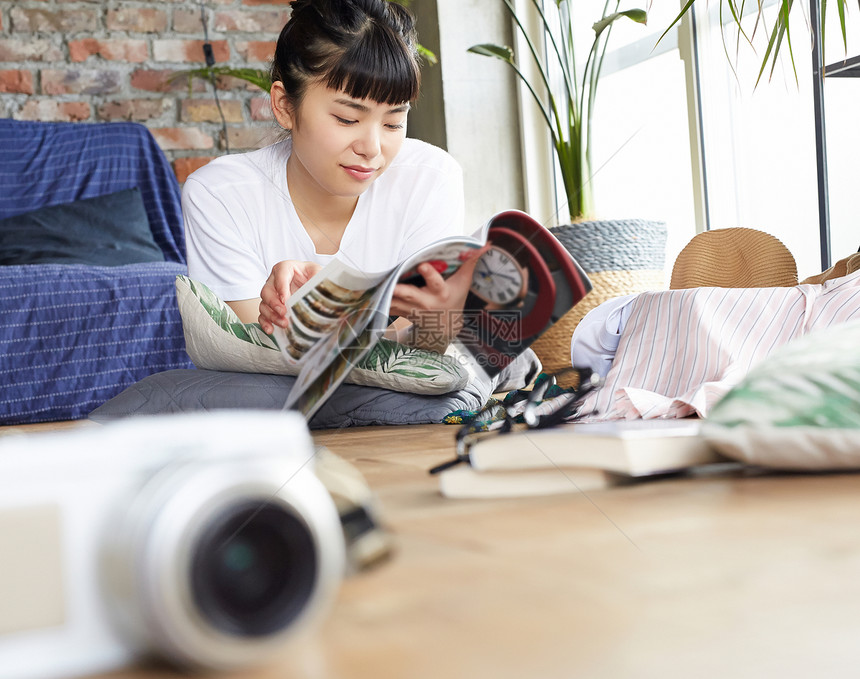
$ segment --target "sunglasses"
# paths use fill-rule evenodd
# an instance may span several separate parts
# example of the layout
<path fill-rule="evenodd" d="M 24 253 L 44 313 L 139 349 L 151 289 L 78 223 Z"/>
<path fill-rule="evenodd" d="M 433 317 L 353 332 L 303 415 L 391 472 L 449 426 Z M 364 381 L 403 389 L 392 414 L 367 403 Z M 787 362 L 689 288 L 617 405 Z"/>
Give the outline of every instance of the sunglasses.
<path fill-rule="evenodd" d="M 515 425 L 522 424 L 528 429 L 541 429 L 555 426 L 563 422 L 573 420 L 581 416 L 582 397 L 602 385 L 604 379 L 590 369 L 568 368 L 554 374 L 540 373 L 531 390 L 519 390 L 512 392 L 502 401 L 492 400 L 464 422 L 455 437 L 455 458 L 429 469 L 429 474 L 437 474 L 460 463 L 469 463 L 469 448 L 476 439 L 490 431 L 505 434 L 513 430 Z M 564 378 L 573 378 L 575 386 L 563 388 L 558 384 Z"/>

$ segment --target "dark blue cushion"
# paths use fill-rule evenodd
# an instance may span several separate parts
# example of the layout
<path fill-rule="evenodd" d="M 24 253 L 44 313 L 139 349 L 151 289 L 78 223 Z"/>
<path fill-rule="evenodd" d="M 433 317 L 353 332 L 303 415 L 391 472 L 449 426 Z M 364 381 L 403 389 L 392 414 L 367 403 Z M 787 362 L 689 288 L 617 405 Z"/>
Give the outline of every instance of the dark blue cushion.
<path fill-rule="evenodd" d="M 153 236 L 168 261 L 185 263 L 184 237 L 179 185 L 169 163 L 148 129 L 137 123 L 76 123 L 25 121 L 0 119 L 0 220 L 44 207 L 100 196 L 132 187 L 140 188 Z"/>
<path fill-rule="evenodd" d="M 135 187 L 97 197 L 42 208 L 0 220 L 0 265 L 11 265 L 49 263 L 60 264 L 89 264 L 99 266 L 115 266 L 145 262 L 164 261 L 164 254 L 154 241 L 139 188 Z"/>

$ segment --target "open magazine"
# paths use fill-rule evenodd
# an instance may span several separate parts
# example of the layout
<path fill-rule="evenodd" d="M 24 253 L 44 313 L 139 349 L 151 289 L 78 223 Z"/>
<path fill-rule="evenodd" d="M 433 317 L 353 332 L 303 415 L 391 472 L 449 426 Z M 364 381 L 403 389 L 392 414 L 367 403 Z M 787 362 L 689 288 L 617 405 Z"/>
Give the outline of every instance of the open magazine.
<path fill-rule="evenodd" d="M 395 285 L 402 281 L 420 285 L 424 281 L 415 267 L 428 261 L 446 278 L 455 272 L 472 250 L 492 245 L 479 259 L 462 315 L 462 328 L 453 342 L 454 350 L 491 378 L 499 373 L 591 290 L 591 283 L 576 261 L 550 232 L 525 213 L 513 209 L 493 216 L 473 237 L 448 237 L 430 244 L 392 270 L 370 274 L 355 269 L 335 258 L 288 298 L 288 328 L 275 328 L 275 336 L 285 360 L 299 371 L 285 407 L 297 409 L 309 420 L 356 364 L 383 335 L 390 322 L 388 313 Z"/>

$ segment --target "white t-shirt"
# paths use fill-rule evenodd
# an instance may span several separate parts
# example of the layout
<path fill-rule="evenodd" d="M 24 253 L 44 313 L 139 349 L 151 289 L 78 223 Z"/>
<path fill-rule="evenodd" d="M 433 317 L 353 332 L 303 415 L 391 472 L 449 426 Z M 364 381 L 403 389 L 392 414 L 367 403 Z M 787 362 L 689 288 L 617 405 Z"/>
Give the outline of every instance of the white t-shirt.
<path fill-rule="evenodd" d="M 285 170 L 291 150 L 290 139 L 249 153 L 218 157 L 189 176 L 182 191 L 182 207 L 185 226 L 189 277 L 208 285 L 221 298 L 228 301 L 257 298 L 274 264 L 289 259 L 326 263 L 335 256 L 354 268 L 371 273 L 388 270 L 424 246 L 444 236 L 464 234 L 464 198 L 462 168 L 447 152 L 418 140 L 407 139 L 387 170 L 361 195 L 335 255 L 318 254 L 311 239 L 299 219 L 289 195 Z"/>

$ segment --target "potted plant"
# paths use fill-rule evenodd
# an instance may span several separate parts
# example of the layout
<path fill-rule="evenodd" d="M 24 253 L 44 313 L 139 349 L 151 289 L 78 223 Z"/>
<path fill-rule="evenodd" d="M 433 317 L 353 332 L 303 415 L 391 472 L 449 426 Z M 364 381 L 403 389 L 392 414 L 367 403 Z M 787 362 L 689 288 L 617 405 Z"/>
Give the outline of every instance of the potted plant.
<path fill-rule="evenodd" d="M 595 220 L 591 173 L 592 161 L 591 134 L 594 109 L 601 70 L 612 28 L 616 21 L 627 19 L 644 25 L 648 17 L 644 9 L 620 10 L 620 0 L 606 0 L 602 14 L 592 26 L 594 37 L 581 70 L 574 52 L 574 18 L 571 11 L 571 0 L 530 1 L 540 21 L 531 33 L 511 0 L 502 0 L 529 52 L 525 57 L 533 62 L 535 75 L 531 77 L 510 47 L 484 43 L 472 46 L 469 52 L 499 59 L 511 67 L 537 104 L 550 134 L 564 189 L 570 222 L 550 228 L 590 276 L 593 286 L 592 292 L 533 345 L 546 370 L 553 371 L 570 366 L 570 341 L 574 328 L 588 311 L 611 297 L 664 287 L 666 228 L 664 223 L 636 219 L 614 220 Z M 545 60 L 540 56 L 545 45 Z"/>
<path fill-rule="evenodd" d="M 510 47 L 486 43 L 472 46 L 469 51 L 476 54 L 500 59 L 511 67 L 533 97 L 548 128 L 560 169 L 571 222 L 591 215 L 593 208 L 593 193 L 590 180 L 591 158 L 591 125 L 601 68 L 611 30 L 615 21 L 624 18 L 643 24 L 647 22 L 647 13 L 643 9 L 618 10 L 621 0 L 616 0 L 614 10 L 610 11 L 610 2 L 605 3 L 603 15 L 593 26 L 594 38 L 583 68 L 579 71 L 573 43 L 574 24 L 569 0 L 556 0 L 549 4 L 556 16 L 550 17 L 539 0 L 531 0 L 540 18 L 539 35 L 530 34 L 510 0 L 502 0 L 527 46 L 536 69 L 535 83 L 528 77 Z M 541 59 L 539 46 L 545 41 L 547 60 Z M 552 82 L 553 71 L 547 62 L 557 68 L 558 82 Z"/>

